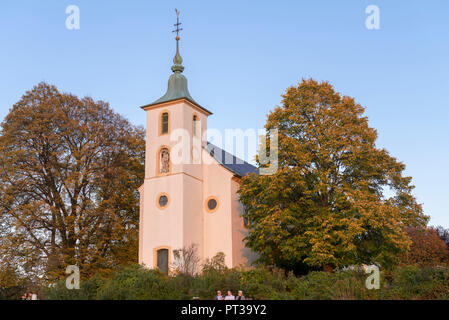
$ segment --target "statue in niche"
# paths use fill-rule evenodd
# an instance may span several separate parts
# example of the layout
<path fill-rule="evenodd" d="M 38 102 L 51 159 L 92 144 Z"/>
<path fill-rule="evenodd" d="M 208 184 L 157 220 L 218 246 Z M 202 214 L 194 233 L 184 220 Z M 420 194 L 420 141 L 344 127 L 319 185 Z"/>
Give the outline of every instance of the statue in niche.
<path fill-rule="evenodd" d="M 160 173 L 169 173 L 170 165 L 170 157 L 168 149 L 162 149 L 160 155 Z"/>

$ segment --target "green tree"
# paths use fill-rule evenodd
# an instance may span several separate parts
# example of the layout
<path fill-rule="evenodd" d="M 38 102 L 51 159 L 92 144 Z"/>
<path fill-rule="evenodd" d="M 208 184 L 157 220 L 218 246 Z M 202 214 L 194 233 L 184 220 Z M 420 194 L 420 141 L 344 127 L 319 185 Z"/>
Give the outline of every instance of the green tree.
<path fill-rule="evenodd" d="M 265 129 L 279 129 L 279 170 L 273 175 L 249 175 L 243 179 L 239 196 L 246 209 L 246 216 L 251 223 L 246 245 L 260 254 L 260 261 L 298 272 L 306 271 L 312 268 L 328 268 L 360 263 L 377 263 L 387 266 L 395 262 L 397 254 L 409 248 L 410 240 L 404 230 L 405 226 L 424 227 L 428 221 L 412 194 L 411 178 L 401 175 L 406 166 L 399 162 L 384 149 L 376 147 L 377 132 L 368 126 L 367 117 L 363 116 L 364 108 L 349 97 L 339 95 L 328 82 L 319 83 L 311 79 L 303 80 L 297 87 L 289 87 L 283 97 L 282 106 L 276 107 L 268 116 Z"/>
<path fill-rule="evenodd" d="M 2 124 L 0 135 L 0 259 L 8 259 L 17 263 L 21 272 L 31 276 L 51 278 L 63 273 L 68 265 L 79 265 L 82 276 L 88 277 L 96 272 L 107 273 L 117 266 L 137 261 L 138 217 L 138 188 L 144 178 L 144 132 L 142 128 L 134 127 L 125 119 L 112 111 L 107 103 L 87 97 L 81 99 L 71 94 L 61 93 L 53 86 L 41 83 L 25 94 L 12 108 Z"/>

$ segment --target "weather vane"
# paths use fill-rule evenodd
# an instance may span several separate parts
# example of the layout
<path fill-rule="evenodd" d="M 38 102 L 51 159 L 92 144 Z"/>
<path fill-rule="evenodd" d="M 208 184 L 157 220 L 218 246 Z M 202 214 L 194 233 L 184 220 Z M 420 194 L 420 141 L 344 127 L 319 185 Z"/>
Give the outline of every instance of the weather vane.
<path fill-rule="evenodd" d="M 177 36 L 177 41 L 179 38 L 179 32 L 183 30 L 182 28 L 179 28 L 181 24 L 179 21 L 179 13 L 180 13 L 176 8 L 175 11 L 177 15 L 177 23 L 173 25 L 177 28 L 171 32 L 176 32 Z"/>

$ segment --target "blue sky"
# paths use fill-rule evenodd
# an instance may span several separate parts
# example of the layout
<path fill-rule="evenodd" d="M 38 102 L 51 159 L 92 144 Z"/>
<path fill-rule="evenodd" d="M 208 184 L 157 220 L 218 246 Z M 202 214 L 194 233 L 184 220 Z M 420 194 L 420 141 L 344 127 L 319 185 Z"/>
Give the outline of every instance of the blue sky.
<path fill-rule="evenodd" d="M 54 84 L 61 90 L 81 96 L 89 95 L 109 102 L 113 108 L 137 125 L 144 125 L 144 112 L 138 107 L 161 97 L 165 91 L 175 48 L 174 36 L 171 32 L 175 19 L 174 8 L 180 8 L 183 27 L 181 49 L 190 91 L 194 99 L 214 113 L 209 119 L 208 126 L 222 130 L 229 128 L 260 128 L 264 125 L 267 113 L 280 103 L 280 96 L 288 86 L 295 84 L 304 77 L 330 81 L 339 92 L 353 97 L 365 107 L 370 123 L 379 133 L 378 146 L 384 147 L 407 166 L 406 174 L 412 176 L 418 201 L 424 204 L 425 213 L 432 217 L 431 224 L 449 226 L 449 210 L 447 204 L 449 192 L 449 131 L 448 127 L 449 61 L 449 4 L 448 0 L 416 1 L 358 0 L 336 1 L 332 0 L 302 1 L 228 1 L 70 0 L 3 0 L 0 5 L 0 119 L 4 118 L 11 106 L 28 90 L 41 81 Z M 380 30 L 365 29 L 365 7 L 376 4 L 380 9 Z M 65 28 L 66 8 L 69 4 L 80 7 L 80 30 L 69 30 Z"/>

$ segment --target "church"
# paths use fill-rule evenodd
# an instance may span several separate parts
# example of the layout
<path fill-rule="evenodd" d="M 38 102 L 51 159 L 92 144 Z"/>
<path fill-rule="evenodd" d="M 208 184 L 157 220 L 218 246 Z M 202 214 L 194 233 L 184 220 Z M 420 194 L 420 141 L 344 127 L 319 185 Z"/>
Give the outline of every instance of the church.
<path fill-rule="evenodd" d="M 193 244 L 197 247 L 197 255 L 201 262 L 211 258 L 221 251 L 225 254 L 225 262 L 228 267 L 251 264 L 256 254 L 244 246 L 244 238 L 247 234 L 247 225 L 242 215 L 244 209 L 239 200 L 238 191 L 242 177 L 250 173 L 257 173 L 257 168 L 210 143 L 202 137 L 207 135 L 207 118 L 213 114 L 193 99 L 189 93 L 179 48 L 179 20 L 177 21 L 176 54 L 173 60 L 172 73 L 169 79 L 167 92 L 159 99 L 142 107 L 146 114 L 146 135 L 145 180 L 140 189 L 139 263 L 149 268 L 158 269 L 165 273 L 170 273 L 173 265 L 173 250 L 186 248 Z M 179 137 L 183 139 L 182 148 L 179 147 Z"/>

